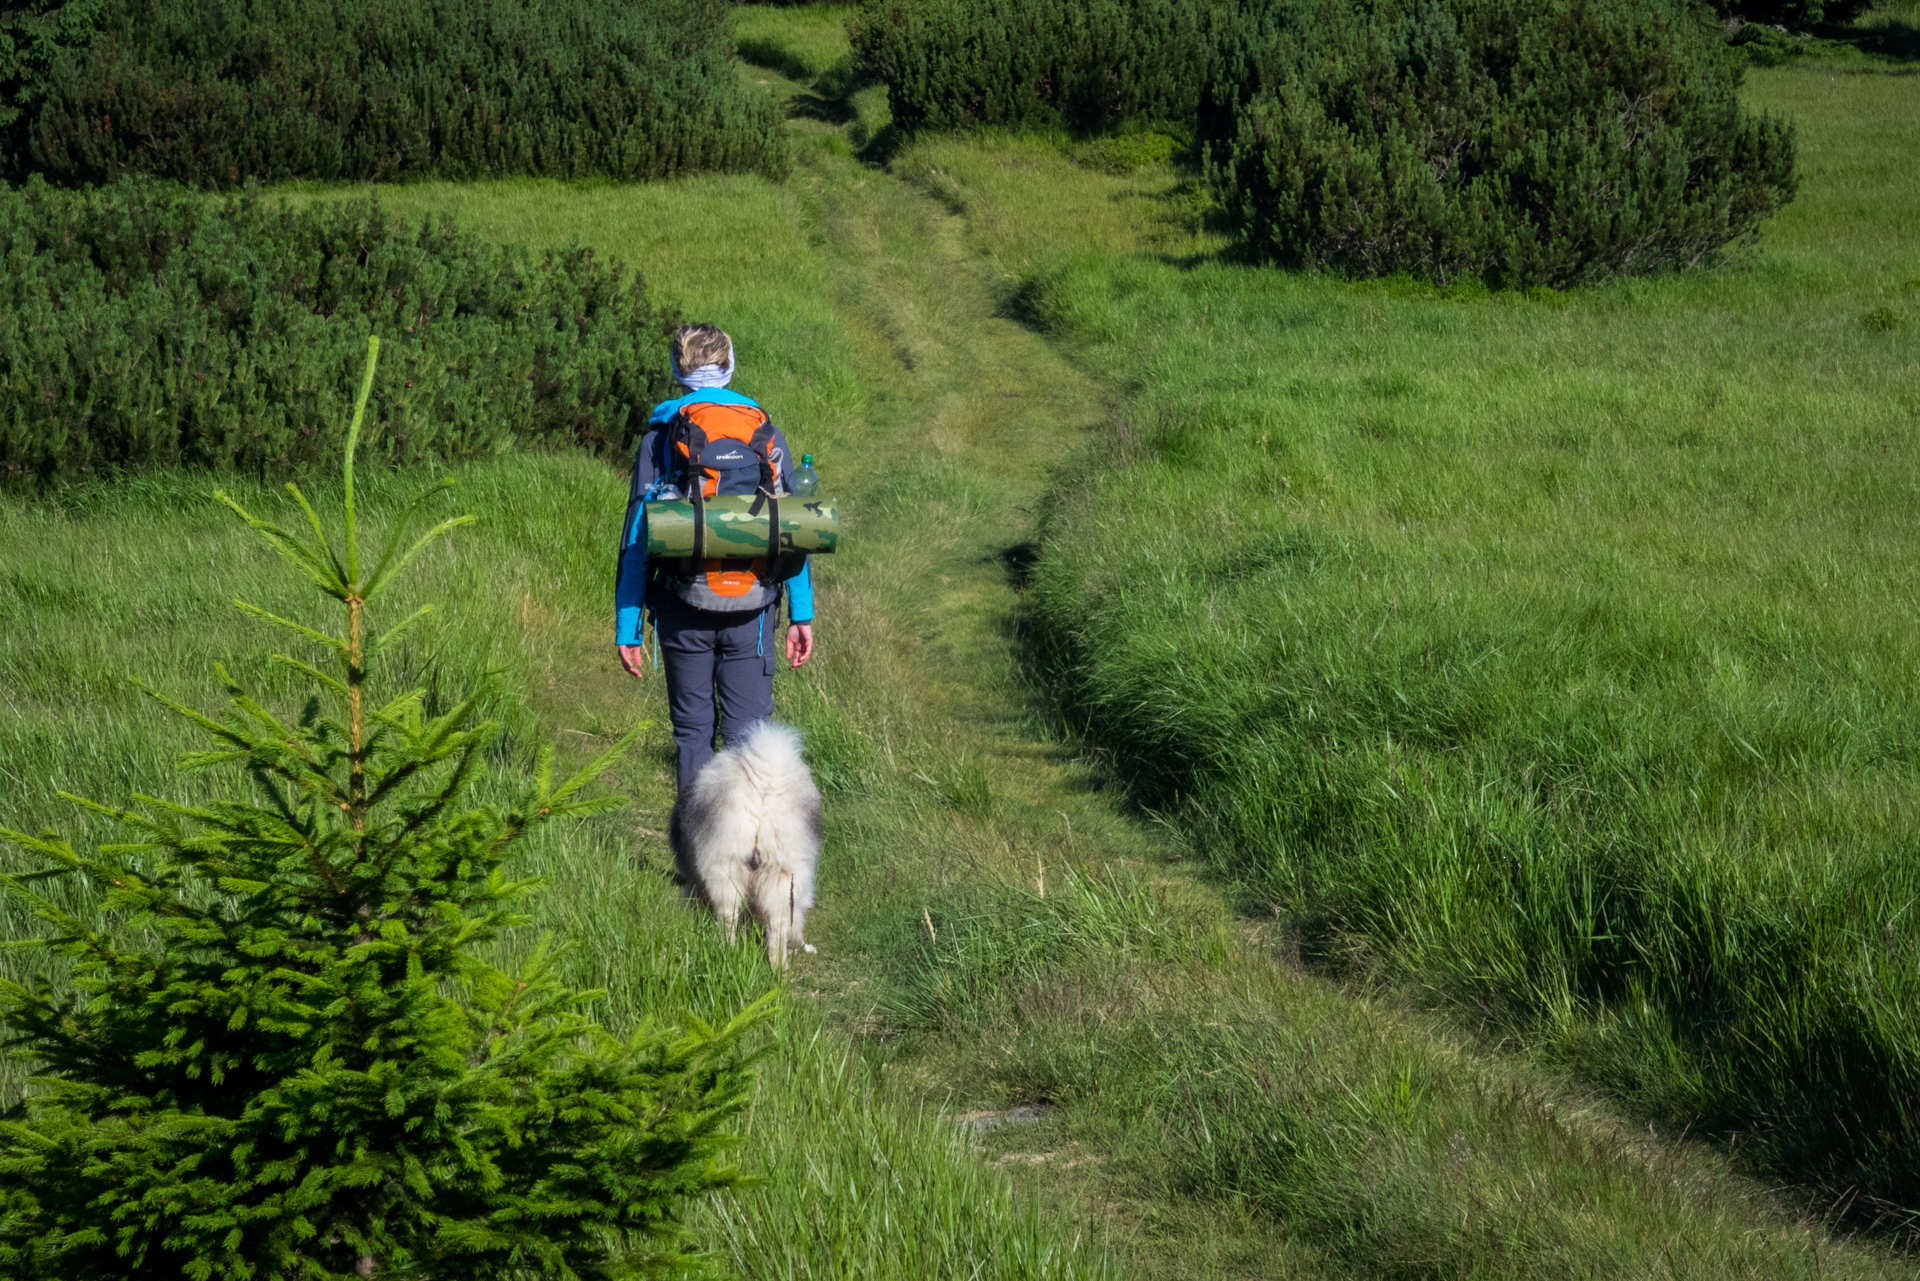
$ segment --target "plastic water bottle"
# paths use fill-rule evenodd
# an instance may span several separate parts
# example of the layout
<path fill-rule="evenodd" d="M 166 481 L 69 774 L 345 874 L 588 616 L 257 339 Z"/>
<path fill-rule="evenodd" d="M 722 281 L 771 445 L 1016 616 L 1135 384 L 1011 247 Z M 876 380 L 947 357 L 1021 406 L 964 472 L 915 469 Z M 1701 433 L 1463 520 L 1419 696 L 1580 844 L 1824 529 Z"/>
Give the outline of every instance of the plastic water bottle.
<path fill-rule="evenodd" d="M 818 477 L 813 465 L 813 455 L 803 454 L 799 465 L 793 473 L 793 488 L 795 496 L 802 498 L 812 498 L 818 489 Z"/>

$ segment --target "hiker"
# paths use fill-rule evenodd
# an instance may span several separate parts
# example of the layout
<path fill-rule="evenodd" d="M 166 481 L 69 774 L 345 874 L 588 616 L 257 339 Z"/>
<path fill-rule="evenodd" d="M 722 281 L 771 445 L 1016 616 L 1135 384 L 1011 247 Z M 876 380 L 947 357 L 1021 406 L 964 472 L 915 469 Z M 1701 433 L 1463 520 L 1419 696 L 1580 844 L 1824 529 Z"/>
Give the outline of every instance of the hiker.
<path fill-rule="evenodd" d="M 793 461 L 784 436 L 755 401 L 727 388 L 736 370 L 732 339 L 713 324 L 680 327 L 671 343 L 672 374 L 688 394 L 656 405 L 638 449 L 621 540 L 616 588 L 616 641 L 622 665 L 635 677 L 644 677 L 643 611 L 652 615 L 656 652 L 664 666 L 677 755 L 677 782 L 682 795 L 712 755 L 717 706 L 720 735 L 733 745 L 750 725 L 771 717 L 779 602 L 786 596 L 789 622 L 783 652 L 794 669 L 813 655 L 811 580 L 805 564 L 784 584 L 776 579 L 773 560 L 648 563 L 642 504 L 651 499 L 686 493 L 693 476 L 707 494 L 752 494 L 778 476 L 780 490 L 793 491 Z"/>

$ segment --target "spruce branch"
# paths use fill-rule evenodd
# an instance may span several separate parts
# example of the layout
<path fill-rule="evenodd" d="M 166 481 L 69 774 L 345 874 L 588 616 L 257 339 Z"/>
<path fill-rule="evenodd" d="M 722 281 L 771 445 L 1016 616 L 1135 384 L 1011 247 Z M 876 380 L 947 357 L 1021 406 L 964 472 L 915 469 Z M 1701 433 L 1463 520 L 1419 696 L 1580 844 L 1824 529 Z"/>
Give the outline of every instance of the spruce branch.
<path fill-rule="evenodd" d="M 246 718 L 272 736 L 270 741 L 265 739 L 255 740 L 257 746 L 278 755 L 277 746 L 296 739 L 295 732 L 247 694 L 236 692 L 230 701 L 232 706 Z M 239 726 L 234 726 L 237 733 L 245 733 Z"/>
<path fill-rule="evenodd" d="M 369 641 L 369 657 L 377 657 L 389 646 L 395 643 L 404 636 L 415 626 L 433 612 L 433 606 L 427 603 L 399 623 L 379 633 Z"/>
<path fill-rule="evenodd" d="M 541 795 L 540 799 L 544 808 L 551 812 L 565 805 L 571 797 L 596 780 L 623 757 L 648 727 L 645 723 L 634 727 L 570 778 L 555 791 Z M 545 793 L 544 781 L 539 789 Z"/>
<path fill-rule="evenodd" d="M 325 533 L 320 517 L 297 484 L 289 482 L 284 486 L 305 515 L 314 536 L 314 546 L 324 552 L 333 577 L 344 587 L 350 580 L 338 555 L 334 552 L 331 540 Z"/>
<path fill-rule="evenodd" d="M 387 545 L 370 577 L 370 583 L 382 584 L 387 577 L 396 550 L 404 544 L 407 533 L 432 498 L 452 489 L 456 483 L 453 477 L 445 477 L 440 481 L 422 490 L 405 507 L 389 536 Z"/>
<path fill-rule="evenodd" d="M 398 696 L 373 713 L 374 719 L 390 726 L 402 733 L 409 735 L 410 742 L 417 738 L 426 697 L 425 687 L 417 687 Z"/>
<path fill-rule="evenodd" d="M 324 592 L 337 599 L 344 599 L 347 594 L 347 581 L 320 532 L 318 518 L 295 487 L 288 485 L 314 522 L 317 546 L 326 554 L 323 561 L 320 553 L 303 545 L 297 537 L 278 526 L 255 517 L 222 490 L 216 492 L 216 498 L 235 512 L 277 552 Z"/>
<path fill-rule="evenodd" d="M 347 692 L 346 687 L 341 681 L 306 662 L 285 654 L 275 653 L 270 656 L 270 661 L 306 676 L 311 680 L 344 698 Z"/>
<path fill-rule="evenodd" d="M 345 640 L 271 613 L 242 600 L 236 599 L 231 602 L 233 607 L 241 612 L 293 632 L 343 655 L 347 646 Z"/>
<path fill-rule="evenodd" d="M 356 399 L 344 449 L 343 472 L 344 533 L 346 555 L 345 578 L 355 592 L 365 597 L 360 585 L 357 524 L 355 506 L 354 465 L 359 437 L 379 358 L 380 338 L 370 335 L 368 342 L 368 358 L 360 389 Z"/>
<path fill-rule="evenodd" d="M 377 592 L 397 573 L 408 565 L 435 540 L 458 528 L 475 523 L 477 518 L 471 515 L 464 515 L 443 521 L 421 536 L 413 545 L 390 564 L 383 562 L 380 569 L 366 587 L 364 595 L 370 597 Z"/>
<path fill-rule="evenodd" d="M 137 679 L 130 678 L 130 683 L 144 694 L 182 718 L 192 723 L 214 738 L 250 752 L 255 748 L 255 742 L 233 727 L 207 716 L 158 692 Z"/>

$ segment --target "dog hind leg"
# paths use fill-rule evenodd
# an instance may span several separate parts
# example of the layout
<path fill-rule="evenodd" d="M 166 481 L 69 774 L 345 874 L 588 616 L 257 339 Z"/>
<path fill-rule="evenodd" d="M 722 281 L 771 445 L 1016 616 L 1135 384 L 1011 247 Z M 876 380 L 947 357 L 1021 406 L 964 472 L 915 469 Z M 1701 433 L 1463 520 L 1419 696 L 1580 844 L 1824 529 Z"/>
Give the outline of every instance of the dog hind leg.
<path fill-rule="evenodd" d="M 756 886 L 756 906 L 764 925 L 770 965 L 777 969 L 785 968 L 789 947 L 790 917 L 793 900 L 793 877 L 783 870 L 770 875 L 763 875 Z"/>
<path fill-rule="evenodd" d="M 787 924 L 787 945 L 789 949 L 798 949 L 809 954 L 815 953 L 817 949 L 805 941 L 804 930 L 807 908 L 794 901 L 793 891 L 790 883 L 789 890 L 789 906 Z"/>
<path fill-rule="evenodd" d="M 714 878 L 708 889 L 713 910 L 723 927 L 728 944 L 733 945 L 737 938 L 738 920 L 744 897 L 741 885 L 730 875 L 722 875 Z"/>

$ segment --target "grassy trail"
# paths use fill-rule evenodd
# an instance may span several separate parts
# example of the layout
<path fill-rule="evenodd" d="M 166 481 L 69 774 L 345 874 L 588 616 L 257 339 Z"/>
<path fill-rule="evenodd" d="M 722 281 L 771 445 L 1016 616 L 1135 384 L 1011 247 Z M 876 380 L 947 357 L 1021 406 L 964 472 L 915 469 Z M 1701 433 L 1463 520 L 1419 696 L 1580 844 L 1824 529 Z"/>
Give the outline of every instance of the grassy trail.
<path fill-rule="evenodd" d="M 1017 581 L 1048 477 L 1106 423 L 1112 390 L 1008 315 L 1012 280 L 1034 260 L 1065 245 L 1189 252 L 1208 247 L 1181 219 L 1179 183 L 1094 176 L 1045 144 L 927 145 L 878 170 L 854 162 L 847 139 L 871 128 L 836 104 L 767 69 L 743 74 L 793 103 L 798 168 L 784 190 L 724 179 L 661 189 L 566 192 L 562 219 L 551 187 L 409 188 L 390 197 L 401 209 L 448 210 L 504 239 L 554 244 L 576 235 L 637 260 L 653 281 L 740 340 L 743 386 L 773 406 L 846 504 L 849 549 L 820 570 L 820 660 L 776 685 L 779 714 L 803 726 L 829 801 L 829 845 L 812 933 L 822 952 L 796 965 L 789 1051 L 771 1060 L 754 1136 L 770 1183 L 706 1223 L 746 1276 L 1064 1275 L 1111 1270 L 1140 1277 L 1897 1275 L 1900 1267 L 1798 1223 L 1706 1149 L 1657 1142 L 1528 1063 L 1486 1053 L 1398 1004 L 1305 975 L 1279 930 L 1239 918 L 1149 825 L 1128 817 L 1020 682 Z M 590 612 L 567 639 L 578 677 L 563 699 L 597 722 L 618 723 L 634 704 L 664 722 L 658 683 L 636 688 L 615 672 Z M 628 782 L 642 799 L 637 840 L 656 874 L 667 861 L 656 827 L 670 799 L 664 736 Z M 966 1136 L 948 1116 L 1040 1103 L 1038 1119 Z M 1031 1203 L 953 1189 L 1010 1175 Z M 941 1214 L 986 1203 L 998 1214 L 957 1231 Z M 976 199 L 988 170 L 1007 178 L 1006 200 Z M 1274 1195 L 1245 1196 L 1250 1169 Z M 919 1182 L 892 1175 L 912 1157 Z"/>
<path fill-rule="evenodd" d="M 849 140 L 872 134 L 871 101 L 832 98 L 832 28 L 799 11 L 751 11 L 773 62 L 829 73 L 813 88 L 754 67 L 743 73 L 793 104 L 797 170 L 786 184 L 731 177 L 638 187 L 428 183 L 382 193 L 400 214 L 448 213 L 487 236 L 540 247 L 580 242 L 639 264 L 655 287 L 737 336 L 743 389 L 767 402 L 845 505 L 848 549 L 819 568 L 819 660 L 776 684 L 778 713 L 802 727 L 829 806 L 814 957 L 801 957 L 742 1155 L 767 1183 L 702 1213 L 696 1227 L 744 1277 L 1894 1277 L 1904 1265 L 1801 1224 L 1709 1150 L 1657 1141 L 1526 1061 L 1489 1051 L 1385 997 L 1307 975 L 1276 927 L 1239 917 L 1154 826 L 1128 814 L 1022 681 L 1019 582 L 1038 500 L 1058 466 L 1107 428 L 1112 388 L 1009 315 L 1014 277 L 1059 246 L 1205 249 L 1181 217 L 1186 194 L 1170 170 L 1137 179 L 1093 173 L 1044 142 L 926 145 L 881 170 L 855 162 Z M 450 690 L 503 671 L 511 770 L 539 738 L 580 754 L 640 716 L 657 727 L 619 780 L 637 804 L 529 851 L 552 885 L 535 910 L 574 944 L 575 979 L 606 988 L 609 1023 L 723 1013 L 774 981 L 753 945 L 730 951 L 672 887 L 662 831 L 672 780 L 662 688 L 620 675 L 607 643 L 609 547 L 625 479 L 588 458 L 512 457 L 463 469 L 460 503 L 483 516 L 475 534 L 427 569 L 421 591 L 449 604 L 409 657 L 407 679 Z M 184 477 L 0 508 L 9 590 L 0 594 L 0 759 L 17 785 L 11 825 L 71 824 L 51 792 L 181 794 L 167 764 L 184 740 L 124 691 L 130 671 L 202 705 L 216 701 L 208 661 L 259 648 L 224 607 L 237 594 L 277 608 L 269 564 L 223 523 L 205 478 Z M 963 1132 L 953 1114 L 1043 1104 L 1026 1123 Z M 365 501 L 377 524 L 411 485 L 375 478 Z M 286 699 L 264 662 L 235 668 Z M 808 24 L 815 42 L 779 42 L 779 23 Z M 998 174 L 1019 201 L 976 198 Z M 249 506 L 274 501 L 234 483 Z"/>
<path fill-rule="evenodd" d="M 1006 314 L 1012 255 L 1030 246 L 945 179 L 939 146 L 902 156 L 887 173 L 847 162 L 832 126 L 803 120 L 796 188 L 866 402 L 863 430 L 836 446 L 835 467 L 855 484 L 853 555 L 823 573 L 821 670 L 781 686 L 782 711 L 833 740 L 865 743 L 863 786 L 838 796 L 817 931 L 823 954 L 798 968 L 794 988 L 888 1071 L 888 1095 L 964 1111 L 1042 1104 L 1039 1121 L 985 1130 L 982 1155 L 1036 1195 L 1063 1236 L 1095 1235 L 1128 1276 L 1629 1275 L 1724 1276 L 1879 1275 L 1899 1268 L 1792 1222 L 1709 1151 L 1641 1137 L 1605 1109 L 1523 1063 L 1484 1053 L 1397 1004 L 1306 976 L 1280 932 L 1233 916 L 1218 891 L 1182 867 L 1177 850 L 1099 790 L 1096 773 L 1048 727 L 1020 676 L 1018 577 L 1035 505 L 1066 455 L 1106 427 L 1113 391 Z M 1083 245 L 1112 232 L 1112 217 L 1070 207 L 1077 198 L 1140 207 L 1117 235 L 1177 240 L 1162 213 L 1172 194 L 1117 178 L 1094 190 L 1051 149 L 1007 146 L 994 159 L 1010 169 L 1060 167 L 1063 196 L 1030 239 Z M 1264 1203 L 1224 1193 L 1229 1166 L 1261 1162 L 1287 1167 L 1287 1196 Z M 772 72 L 748 72 L 781 93 L 799 94 Z"/>

